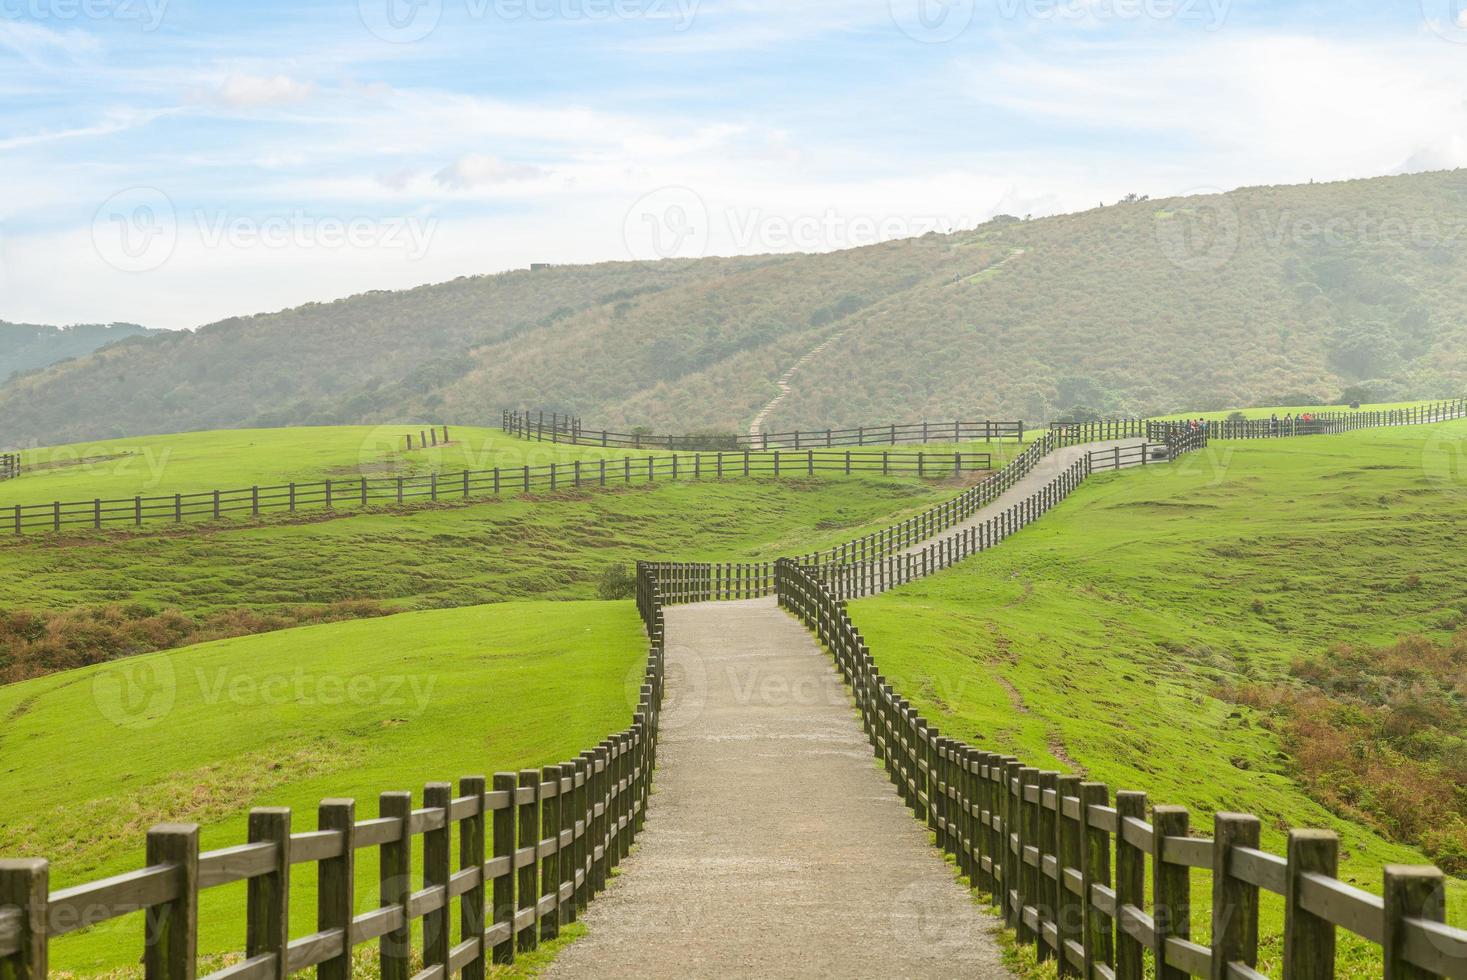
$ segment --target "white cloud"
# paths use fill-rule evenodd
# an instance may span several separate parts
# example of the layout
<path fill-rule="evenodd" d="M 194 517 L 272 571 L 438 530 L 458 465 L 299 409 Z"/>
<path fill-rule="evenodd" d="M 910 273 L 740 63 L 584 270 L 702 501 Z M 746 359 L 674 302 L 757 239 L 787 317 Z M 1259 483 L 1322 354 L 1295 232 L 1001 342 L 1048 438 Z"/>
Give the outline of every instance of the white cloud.
<path fill-rule="evenodd" d="M 962 85 L 974 100 L 1024 114 L 1031 121 L 1107 134 L 1107 143 L 1130 133 L 1139 146 L 1164 141 L 1166 155 L 1179 163 L 1196 163 L 1189 186 L 1347 178 L 1393 172 L 1424 148 L 1440 145 L 1444 134 L 1467 132 L 1467 64 L 1459 47 L 1432 37 L 1370 43 L 1236 32 L 1151 46 L 1090 43 L 990 58 L 965 70 Z"/>
<path fill-rule="evenodd" d="M 267 77 L 244 74 L 230 74 L 216 87 L 202 94 L 201 101 L 206 101 L 232 108 L 252 108 L 300 103 L 310 98 L 316 91 L 315 83 L 298 81 L 282 74 Z"/>
<path fill-rule="evenodd" d="M 468 189 L 527 180 L 546 176 L 546 171 L 531 165 L 510 163 L 490 155 L 473 153 L 465 155 L 439 171 L 434 176 L 435 181 L 441 185 L 457 189 Z"/>

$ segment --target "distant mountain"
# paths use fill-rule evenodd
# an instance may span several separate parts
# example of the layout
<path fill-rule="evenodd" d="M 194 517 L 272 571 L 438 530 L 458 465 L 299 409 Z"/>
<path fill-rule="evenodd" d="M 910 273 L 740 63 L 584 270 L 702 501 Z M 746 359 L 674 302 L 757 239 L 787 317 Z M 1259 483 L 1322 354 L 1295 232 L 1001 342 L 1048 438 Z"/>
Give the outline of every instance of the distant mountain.
<path fill-rule="evenodd" d="M 14 438 L 46 442 L 215 427 L 425 419 L 493 424 L 502 405 L 572 411 L 599 425 L 742 429 L 778 392 L 775 381 L 807 353 L 832 341 L 800 367 L 767 424 L 772 429 L 955 417 L 1045 420 L 1070 411 L 1127 414 L 1247 405 L 1461 394 L 1467 387 L 1467 171 L 1452 171 L 1324 184 L 1248 188 L 1213 196 L 1127 202 L 1045 219 L 998 218 L 974 229 L 831 253 L 556 267 L 465 279 L 403 292 L 380 292 L 128 341 L 0 385 L 0 415 Z"/>
<path fill-rule="evenodd" d="M 133 337 L 162 333 L 131 323 L 83 324 L 63 327 L 13 323 L 0 320 L 0 381 L 16 373 L 37 370 L 68 359 L 84 356 L 106 345 Z"/>

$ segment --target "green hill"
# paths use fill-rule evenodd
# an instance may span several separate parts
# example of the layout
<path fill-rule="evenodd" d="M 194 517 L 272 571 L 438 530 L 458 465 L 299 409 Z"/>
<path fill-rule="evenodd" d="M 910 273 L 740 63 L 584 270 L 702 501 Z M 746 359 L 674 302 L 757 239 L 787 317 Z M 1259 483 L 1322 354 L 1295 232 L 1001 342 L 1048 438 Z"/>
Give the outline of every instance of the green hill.
<path fill-rule="evenodd" d="M 428 418 L 459 424 L 492 424 L 505 404 L 574 410 L 597 425 L 740 429 L 777 393 L 775 380 L 820 343 L 834 341 L 800 369 L 768 424 L 773 429 L 954 416 L 1047 419 L 1074 408 L 1125 414 L 1335 401 L 1344 393 L 1375 401 L 1456 393 L 1467 358 L 1467 277 L 1459 231 L 1467 224 L 1467 172 L 1454 171 L 1313 185 L 1245 188 L 1220 196 L 1128 202 L 1039 220 L 1000 218 L 969 230 L 826 254 L 560 267 L 474 278 L 395 293 L 379 292 L 122 344 L 14 381 L 0 393 L 7 440 L 51 442 L 201 428 L 378 422 Z"/>
<path fill-rule="evenodd" d="M 99 324 L 81 324 L 64 327 L 48 326 L 0 321 L 0 381 L 14 374 L 37 370 L 67 359 L 83 356 L 101 347 L 135 337 L 154 335 L 162 332 L 129 323 Z"/>

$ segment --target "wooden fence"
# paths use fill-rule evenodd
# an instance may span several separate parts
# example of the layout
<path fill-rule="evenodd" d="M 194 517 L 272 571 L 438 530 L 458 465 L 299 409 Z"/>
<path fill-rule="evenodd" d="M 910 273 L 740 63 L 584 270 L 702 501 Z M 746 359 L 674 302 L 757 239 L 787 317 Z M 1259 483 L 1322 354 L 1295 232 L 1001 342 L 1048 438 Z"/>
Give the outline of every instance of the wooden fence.
<path fill-rule="evenodd" d="M 21 471 L 21 456 L 17 453 L 0 453 L 0 480 L 6 480 L 18 477 Z"/>
<path fill-rule="evenodd" d="M 744 478 L 791 478 L 830 474 L 849 476 L 910 476 L 938 478 L 992 470 L 992 454 L 971 452 L 829 451 L 810 449 L 799 451 L 774 450 L 767 453 L 749 451 L 637 457 L 431 474 L 417 477 L 357 478 L 124 498 L 0 506 L 0 526 L 17 534 L 36 529 L 55 531 L 77 527 L 100 529 L 110 525 L 209 520 L 240 514 L 256 517 L 267 511 L 357 508 L 462 500 L 475 496 L 490 498 L 511 494 L 665 480 Z"/>
<path fill-rule="evenodd" d="M 1430 424 L 1467 417 L 1467 399 L 1453 399 L 1393 410 L 1367 411 L 1332 410 L 1309 414 L 1308 420 L 1296 415 L 1264 419 L 1222 420 L 1198 420 L 1194 428 L 1206 429 L 1214 439 L 1243 439 L 1332 434 L 1369 428 Z M 1082 423 L 1051 423 L 1051 431 L 1062 446 L 1098 441 L 1129 438 L 1143 438 L 1161 442 L 1168 433 L 1179 429 L 1192 430 L 1194 425 L 1191 420 L 1133 418 L 1100 420 Z"/>
<path fill-rule="evenodd" d="M 1066 497 L 1092 473 L 1168 462 L 1206 445 L 1206 433 L 1198 432 L 1176 437 L 1173 443 L 1139 444 L 1084 453 L 1033 494 L 982 521 L 968 524 L 947 537 L 937 537 L 941 532 L 964 523 L 1032 470 L 1033 460 L 1022 469 L 1010 464 L 999 476 L 916 517 L 824 552 L 792 559 L 818 578 L 827 589 L 840 598 L 874 595 L 945 569 L 1002 541 L 1034 521 Z M 751 598 L 775 594 L 776 581 L 771 563 L 708 563 L 662 562 L 648 564 L 669 604 Z M 1036 443 L 1034 461 L 1042 457 L 1042 445 Z M 922 541 L 936 538 L 919 550 L 910 550 Z"/>
<path fill-rule="evenodd" d="M 746 449 L 762 451 L 778 448 L 802 449 L 895 444 L 1023 441 L 1024 426 L 1022 422 L 986 421 L 925 422 L 864 426 L 842 429 L 805 430 L 782 433 L 657 435 L 645 433 L 619 433 L 602 430 L 584 430 L 578 417 L 542 412 L 536 413 L 504 410 L 501 426 L 506 433 L 531 440 L 599 447 L 622 447 L 676 450 L 729 450 Z"/>
<path fill-rule="evenodd" d="M 1434 867 L 1386 866 L 1383 898 L 1337 880 L 1339 841 L 1332 831 L 1292 829 L 1285 857 L 1262 850 L 1260 818 L 1247 814 L 1215 813 L 1211 839 L 1192 836 L 1190 814 L 1180 806 L 1148 806 L 1145 793 L 1120 791 L 1112 799 L 1107 785 L 1029 766 L 1016 758 L 944 736 L 889 685 L 846 609 L 812 570 L 784 558 L 775 567 L 777 600 L 818 635 L 850 688 L 870 742 L 902 799 L 979 892 L 987 893 L 1021 943 L 1034 945 L 1041 960 L 1056 961 L 1059 975 L 1114 980 L 1197 977 L 1263 980 L 1258 966 L 1259 890 L 1285 897 L 1283 976 L 1287 980 L 1323 980 L 1334 976 L 1337 929 L 1344 928 L 1382 947 L 1386 978 L 1467 977 L 1467 931 L 1445 926 L 1445 875 Z M 1212 899 L 1209 946 L 1192 941 L 1190 901 L 1193 868 L 1210 874 Z"/>
<path fill-rule="evenodd" d="M 921 577 L 1000 541 L 1044 512 L 1034 508 L 1041 494 L 914 554 L 902 554 L 915 546 L 967 521 L 972 515 L 990 505 L 1031 472 L 1038 463 L 1056 449 L 1057 437 L 1048 432 L 991 478 L 915 516 L 822 552 L 811 553 L 792 559 L 804 566 L 818 568 L 833 582 L 859 583 L 867 595 Z M 769 563 L 708 563 L 662 562 L 649 565 L 661 586 L 668 604 L 750 598 L 774 594 L 774 578 Z M 1173 432 L 1167 441 L 1122 446 L 1085 453 L 1050 483 L 1053 490 L 1044 509 L 1057 502 L 1092 472 L 1167 462 L 1207 444 L 1206 432 Z"/>
<path fill-rule="evenodd" d="M 145 912 L 140 945 L 147 980 L 193 980 L 196 974 L 200 891 L 247 880 L 244 959 L 209 975 L 211 980 L 275 980 L 315 966 L 319 978 L 350 980 L 354 947 L 377 941 L 381 974 L 387 980 L 484 978 L 488 963 L 506 964 L 555 936 L 597 897 L 643 827 L 656 757 L 664 682 L 663 615 L 655 579 L 639 568 L 636 602 L 647 628 L 650 648 L 632 724 L 570 761 L 533 770 L 464 777 L 458 784 L 428 782 L 418 809 L 409 792 L 383 792 L 374 819 L 358 819 L 355 800 L 330 798 L 320 803 L 315 830 L 294 830 L 289 808 L 256 808 L 249 813 L 247 842 L 200 854 L 197 824 L 160 824 L 146 834 L 146 868 L 104 880 L 52 891 L 46 860 L 0 860 L 0 979 L 40 980 L 48 975 L 49 943 L 65 934 L 135 912 Z M 319 884 L 315 933 L 290 936 L 291 868 L 314 863 Z M 380 905 L 358 915 L 354 872 L 357 851 L 376 848 L 380 867 Z M 421 920 L 423 970 L 411 975 L 414 923 Z M 459 855 L 457 870 L 450 864 L 456 827 Z"/>

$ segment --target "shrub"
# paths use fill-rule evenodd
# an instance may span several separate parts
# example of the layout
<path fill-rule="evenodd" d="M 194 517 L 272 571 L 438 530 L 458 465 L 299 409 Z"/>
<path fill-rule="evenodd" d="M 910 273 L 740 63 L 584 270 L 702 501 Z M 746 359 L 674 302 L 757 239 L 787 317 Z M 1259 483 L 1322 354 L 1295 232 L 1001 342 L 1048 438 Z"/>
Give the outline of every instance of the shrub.
<path fill-rule="evenodd" d="M 624 565 L 619 564 L 605 567 L 598 582 L 597 591 L 598 597 L 603 600 L 620 600 L 635 597 L 636 587 L 635 573 Z"/>

